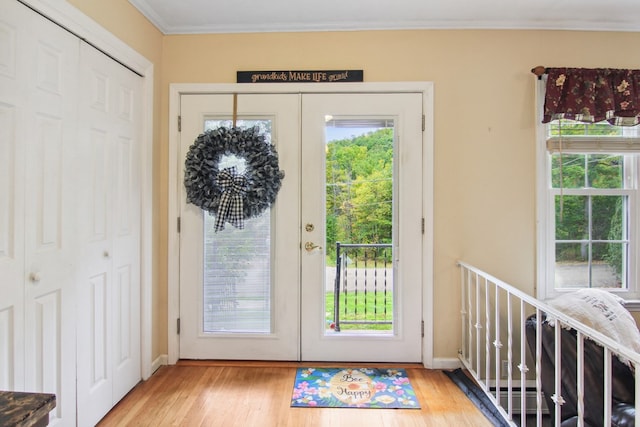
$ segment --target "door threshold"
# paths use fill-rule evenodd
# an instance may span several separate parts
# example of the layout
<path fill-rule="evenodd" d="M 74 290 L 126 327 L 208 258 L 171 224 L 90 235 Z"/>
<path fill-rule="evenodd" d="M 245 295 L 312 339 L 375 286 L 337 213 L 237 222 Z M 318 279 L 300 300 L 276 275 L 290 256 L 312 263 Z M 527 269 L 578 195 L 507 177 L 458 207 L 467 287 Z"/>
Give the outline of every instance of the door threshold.
<path fill-rule="evenodd" d="M 311 366 L 319 368 L 344 367 L 347 366 L 357 368 L 371 367 L 378 368 L 426 369 L 421 363 L 410 363 L 402 362 L 398 363 L 388 362 L 313 362 L 253 360 L 205 360 L 179 359 L 175 366 L 191 366 L 214 367 L 240 367 L 253 368 L 266 367 L 289 368 L 307 367 Z"/>

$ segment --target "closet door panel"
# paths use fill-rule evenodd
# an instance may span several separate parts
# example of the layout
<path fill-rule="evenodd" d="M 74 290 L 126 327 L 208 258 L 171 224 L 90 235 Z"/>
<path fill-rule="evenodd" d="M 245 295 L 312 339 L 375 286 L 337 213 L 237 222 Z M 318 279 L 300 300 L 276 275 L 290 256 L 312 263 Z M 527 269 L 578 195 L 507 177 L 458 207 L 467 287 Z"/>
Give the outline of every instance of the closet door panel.
<path fill-rule="evenodd" d="M 78 425 L 94 425 L 112 408 L 113 374 L 112 363 L 113 343 L 112 339 L 113 253 L 114 215 L 118 214 L 113 209 L 113 179 L 116 142 L 113 134 L 110 106 L 112 79 L 100 63 L 90 62 L 87 58 L 97 59 L 83 46 L 81 50 L 81 84 L 79 120 L 79 171 L 86 179 L 81 182 L 78 191 L 78 230 L 79 241 L 78 264 L 78 332 L 77 346 L 78 416 Z"/>
<path fill-rule="evenodd" d="M 24 390 L 24 288 L 24 145 L 17 143 L 24 140 L 24 115 L 25 103 L 24 92 L 27 83 L 20 77 L 26 70 L 25 55 L 19 55 L 18 45 L 22 35 L 15 23 L 23 15 L 19 9 L 7 8 L 6 13 L 3 7 L 6 0 L 1 0 L 0 6 L 4 12 L 0 15 L 0 389 L 9 390 Z"/>
<path fill-rule="evenodd" d="M 27 81 L 25 117 L 25 160 L 25 228 L 24 232 L 25 252 L 25 388 L 29 390 L 56 393 L 57 405 L 50 417 L 52 424 L 75 425 L 75 270 L 76 242 L 75 234 L 76 192 L 75 184 L 78 179 L 75 169 L 76 150 L 78 54 L 79 40 L 49 21 L 27 10 L 28 16 L 22 25 L 24 37 L 20 45 L 20 54 L 26 55 L 26 67 L 23 78 Z"/>
<path fill-rule="evenodd" d="M 113 302 L 114 308 L 114 403 L 118 401 L 140 381 L 140 279 L 140 205 L 141 201 L 139 172 L 141 137 L 141 78 L 126 70 L 113 64 L 114 68 L 112 72 L 117 82 L 115 86 L 113 108 L 117 142 L 114 180 L 116 192 L 114 196 L 115 232 L 113 239 L 114 254 L 113 258 L 114 276 L 116 283 Z"/>
<path fill-rule="evenodd" d="M 138 172 L 140 119 L 136 110 L 141 107 L 133 102 L 139 95 L 140 78 L 88 46 L 82 46 L 81 50 L 80 143 L 79 151 L 81 159 L 90 159 L 79 165 L 82 175 L 88 177 L 80 184 L 78 230 L 80 238 L 78 277 L 78 418 L 80 425 L 93 425 L 140 380 L 140 324 L 139 247 L 140 196 Z M 93 293 L 92 278 L 103 278 L 104 293 Z M 95 319 L 98 312 L 105 322 L 99 324 Z"/>
<path fill-rule="evenodd" d="M 0 95 L 0 389 L 9 390 L 24 387 L 22 378 L 15 375 L 16 372 L 22 372 L 24 355 L 22 337 L 24 332 L 23 319 L 23 306 L 24 260 L 23 235 L 24 231 L 23 178 L 16 174 L 16 167 L 20 168 L 22 159 L 20 147 L 16 144 L 16 124 L 18 112 L 16 106 L 2 101 L 7 101 L 6 97 Z M 0 75 L 0 93 L 3 93 L 2 79 Z"/>
<path fill-rule="evenodd" d="M 110 209 L 113 145 L 107 126 L 100 123 L 100 112 L 105 107 L 100 100 L 104 95 L 95 96 L 102 90 L 95 91 L 95 86 L 91 92 L 93 101 L 84 112 L 80 112 L 82 123 L 79 132 L 81 143 L 78 151 L 82 160 L 79 165 L 79 173 L 85 177 L 80 186 L 78 193 L 78 215 L 77 230 L 79 238 L 77 293 L 78 302 L 77 317 L 77 376 L 78 398 L 78 425 L 95 425 L 112 406 L 112 389 L 113 385 L 111 361 L 112 345 L 111 313 L 112 283 L 112 247 L 110 239 L 112 232 L 112 216 Z M 91 79 L 91 83 L 102 82 L 102 79 Z"/>

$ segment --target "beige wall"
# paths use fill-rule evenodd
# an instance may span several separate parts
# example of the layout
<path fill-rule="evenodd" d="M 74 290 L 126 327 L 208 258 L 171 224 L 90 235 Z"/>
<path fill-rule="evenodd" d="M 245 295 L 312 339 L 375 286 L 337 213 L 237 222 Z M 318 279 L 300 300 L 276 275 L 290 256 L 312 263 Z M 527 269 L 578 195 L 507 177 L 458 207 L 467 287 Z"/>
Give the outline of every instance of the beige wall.
<path fill-rule="evenodd" d="M 455 357 L 459 344 L 458 272 L 454 262 L 460 258 L 532 294 L 535 278 L 535 165 L 534 76 L 528 71 L 536 65 L 555 66 L 640 68 L 640 58 L 627 52 L 640 42 L 640 33 L 568 32 L 556 31 L 389 31 L 160 36 L 125 0 L 71 0 L 79 7 L 155 63 L 159 87 L 156 91 L 156 133 L 154 165 L 155 226 L 154 283 L 154 357 L 167 352 L 166 327 L 166 298 L 167 216 L 168 84 L 193 82 L 233 83 L 236 70 L 285 69 L 363 69 L 366 82 L 409 81 L 433 81 L 435 89 L 435 190 L 434 305 L 435 357 Z"/>
<path fill-rule="evenodd" d="M 528 292 L 532 292 L 535 279 L 535 166 L 534 77 L 529 71 L 533 66 L 640 67 L 640 58 L 625 57 L 616 46 L 631 46 L 640 41 L 639 33 L 598 33 L 511 31 L 385 31 L 381 32 L 349 32 L 166 36 L 164 45 L 162 66 L 164 86 L 176 82 L 234 82 L 236 70 L 285 69 L 329 69 L 352 68 L 364 70 L 365 81 L 433 81 L 435 89 L 435 178 L 434 341 L 435 357 L 455 357 L 459 346 L 458 272 L 455 266 L 455 260 L 463 259 Z M 162 105 L 163 115 L 168 109 L 168 105 Z M 163 127 L 163 144 L 167 134 Z"/>

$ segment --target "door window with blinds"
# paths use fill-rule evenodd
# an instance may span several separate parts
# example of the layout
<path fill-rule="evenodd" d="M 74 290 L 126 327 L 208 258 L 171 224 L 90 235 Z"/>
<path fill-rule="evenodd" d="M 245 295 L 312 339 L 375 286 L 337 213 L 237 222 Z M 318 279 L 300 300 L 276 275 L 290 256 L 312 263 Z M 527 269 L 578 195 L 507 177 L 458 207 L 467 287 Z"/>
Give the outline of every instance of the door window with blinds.
<path fill-rule="evenodd" d="M 224 332 L 237 333 L 271 333 L 271 209 L 266 209 L 261 215 L 246 222 L 244 228 L 240 229 L 230 226 L 221 231 L 215 232 L 215 216 L 204 214 L 204 233 L 203 304 L 203 332 L 208 333 Z M 242 128 L 258 127 L 266 142 L 271 143 L 271 120 L 238 120 L 237 125 Z M 243 174 L 246 169 L 246 160 L 232 155 L 222 156 L 219 168 L 235 167 L 238 173 Z M 215 129 L 222 126 L 231 127 L 231 121 L 207 119 L 205 123 L 205 130 Z"/>
<path fill-rule="evenodd" d="M 544 126 L 546 138 L 546 147 L 543 165 L 545 178 L 543 215 L 540 222 L 544 230 L 544 236 L 542 240 L 544 268 L 542 274 L 544 297 L 552 297 L 563 291 L 568 291 L 580 288 L 601 288 L 610 290 L 628 298 L 635 298 L 637 294 L 636 282 L 639 229 L 637 208 L 639 195 L 638 180 L 640 145 L 637 127 L 614 126 L 607 123 L 582 123 L 569 120 L 556 120 Z"/>

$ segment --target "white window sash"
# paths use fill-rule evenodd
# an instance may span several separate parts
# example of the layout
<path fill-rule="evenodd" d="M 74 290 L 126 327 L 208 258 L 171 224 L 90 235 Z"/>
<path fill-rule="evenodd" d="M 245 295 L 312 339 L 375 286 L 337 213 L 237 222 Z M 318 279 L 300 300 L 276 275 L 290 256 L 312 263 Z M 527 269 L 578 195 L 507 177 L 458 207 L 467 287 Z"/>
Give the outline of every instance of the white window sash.
<path fill-rule="evenodd" d="M 608 153 L 625 155 L 640 154 L 640 137 L 636 136 L 640 131 L 640 127 L 623 129 L 627 137 L 613 136 L 578 136 L 548 137 L 548 126 L 541 123 L 544 99 L 544 78 L 536 88 L 536 113 L 537 199 L 537 269 L 538 275 L 536 296 L 543 300 L 555 297 L 564 292 L 574 290 L 554 287 L 555 250 L 555 196 L 561 193 L 560 189 L 551 187 L 550 169 L 551 165 L 551 154 L 560 152 L 570 154 L 591 154 Z M 638 205 L 640 196 L 640 176 L 640 155 L 635 158 L 627 157 L 625 161 L 625 189 L 562 189 L 563 195 L 599 195 L 629 195 L 629 219 L 630 235 L 629 248 L 631 255 L 628 267 L 628 281 L 626 289 L 612 289 L 611 291 L 627 300 L 627 308 L 633 310 L 640 309 L 640 288 L 637 283 L 640 279 L 638 252 L 640 248 L 640 214 Z"/>

